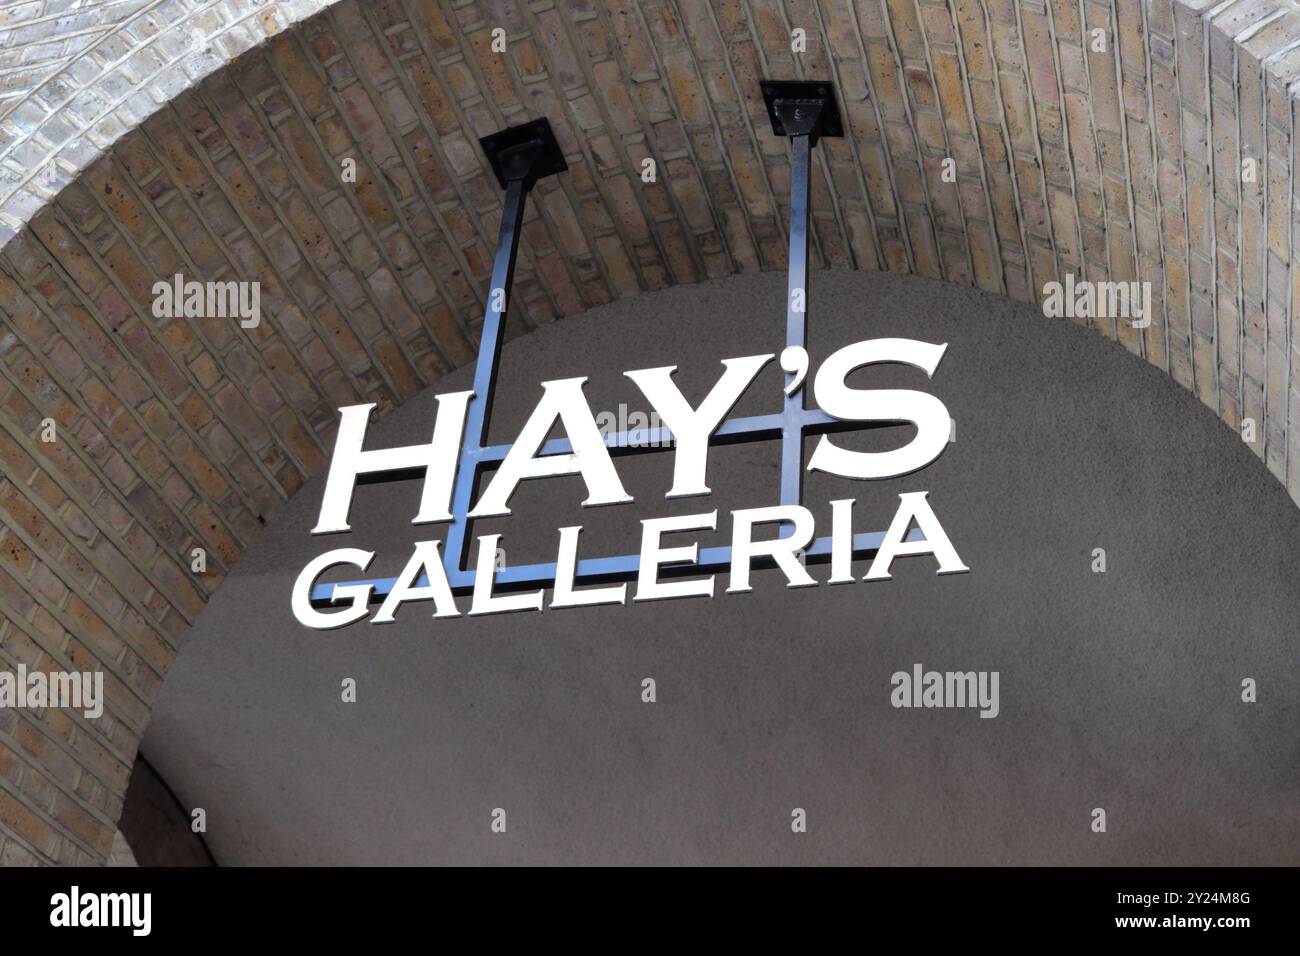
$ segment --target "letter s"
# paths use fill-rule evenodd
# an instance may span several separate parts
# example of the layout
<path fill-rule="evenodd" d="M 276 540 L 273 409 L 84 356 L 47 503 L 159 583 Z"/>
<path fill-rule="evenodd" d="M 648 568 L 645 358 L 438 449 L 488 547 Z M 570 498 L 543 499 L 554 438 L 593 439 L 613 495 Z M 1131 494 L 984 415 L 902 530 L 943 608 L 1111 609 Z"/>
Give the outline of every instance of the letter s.
<path fill-rule="evenodd" d="M 952 422 L 943 403 L 933 395 L 913 390 L 857 389 L 846 386 L 846 378 L 856 369 L 870 364 L 893 363 L 914 366 L 932 377 L 948 345 L 936 345 L 909 339 L 883 338 L 854 343 L 833 353 L 819 368 L 814 383 L 815 400 L 824 411 L 840 420 L 910 422 L 917 426 L 917 434 L 906 446 L 886 452 L 859 452 L 836 447 L 827 436 L 822 436 L 807 466 L 809 471 L 818 470 L 845 477 L 861 479 L 882 479 L 904 475 L 920 469 L 934 461 L 947 447 Z"/>

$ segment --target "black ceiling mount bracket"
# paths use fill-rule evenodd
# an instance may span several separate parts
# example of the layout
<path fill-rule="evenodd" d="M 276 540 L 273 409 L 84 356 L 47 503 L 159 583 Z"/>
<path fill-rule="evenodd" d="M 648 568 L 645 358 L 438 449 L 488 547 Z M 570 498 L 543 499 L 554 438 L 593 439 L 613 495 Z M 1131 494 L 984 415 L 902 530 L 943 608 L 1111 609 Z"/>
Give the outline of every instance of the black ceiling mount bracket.
<path fill-rule="evenodd" d="M 480 139 L 480 144 L 502 188 L 506 188 L 510 182 L 521 181 L 529 190 L 540 178 L 567 170 L 567 163 L 547 119 L 543 117 L 520 125 L 510 127 Z"/>
<path fill-rule="evenodd" d="M 843 137 L 843 130 L 833 84 L 828 81 L 784 81 L 762 80 L 760 85 L 774 133 L 779 136 L 808 136 L 812 146 L 822 137 Z"/>

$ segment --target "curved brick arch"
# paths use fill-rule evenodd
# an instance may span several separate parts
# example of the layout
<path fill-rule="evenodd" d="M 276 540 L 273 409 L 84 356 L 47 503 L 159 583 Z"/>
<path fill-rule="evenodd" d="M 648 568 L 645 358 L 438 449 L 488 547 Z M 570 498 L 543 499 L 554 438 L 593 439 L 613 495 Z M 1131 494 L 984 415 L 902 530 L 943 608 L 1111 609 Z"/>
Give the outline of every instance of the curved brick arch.
<path fill-rule="evenodd" d="M 0 201 L 0 235 L 7 239 L 107 148 L 182 91 L 295 22 L 330 5 L 328 0 L 82 0 L 73 4 L 56 0 L 25 0 L 0 11 Z"/>
<path fill-rule="evenodd" d="M 120 86 L 128 63 L 186 5 L 124 1 L 97 7 L 130 15 L 95 41 L 117 55 L 94 64 L 122 106 L 106 124 L 43 92 L 76 69 L 72 46 L 21 54 L 0 91 L 0 210 L 6 225 L 0 259 L 0 668 L 103 669 L 110 699 L 104 717 L 0 709 L 0 863 L 104 861 L 150 704 L 189 626 L 261 523 L 327 461 L 338 405 L 372 400 L 387 411 L 473 356 L 501 196 L 480 158 L 475 137 L 540 114 L 551 118 L 571 170 L 538 186 L 526 228 L 511 316 L 513 335 L 621 296 L 725 274 L 784 268 L 788 148 L 769 134 L 756 83 L 760 77 L 835 76 L 851 135 L 819 147 L 814 178 L 813 256 L 823 267 L 912 271 L 1031 301 L 1060 277 L 1151 281 L 1155 308 L 1150 328 L 1103 322 L 1099 330 L 1172 374 L 1234 428 L 1247 416 L 1259 424 L 1255 450 L 1300 501 L 1300 394 L 1292 385 L 1294 80 L 1300 80 L 1300 13 L 1276 0 L 1219 3 L 998 0 L 813 2 L 484 2 L 190 3 L 194 22 L 261 24 L 237 62 L 214 72 L 193 65 L 156 113 Z M 152 284 L 179 271 L 188 278 L 260 281 L 264 322 L 253 330 L 225 320 L 154 318 Z M 13 50 L 25 24 L 8 10 L 0 51 Z M 18 5 L 32 23 L 49 22 L 40 2 Z M 791 29 L 806 30 L 807 53 L 791 55 Z M 53 160 L 58 172 L 47 188 L 32 174 Z M 192 548 L 207 551 L 207 572 L 191 573 Z M 495 27 L 506 30 L 506 54 L 490 50 Z M 655 159 L 658 180 L 642 182 L 643 160 Z M 54 419 L 58 441 L 41 441 L 43 420 Z M 957 183 L 940 175 L 946 157 L 956 159 Z M 339 175 L 346 159 L 356 160 L 355 185 Z M 319 5 L 330 9 L 284 29 Z"/>

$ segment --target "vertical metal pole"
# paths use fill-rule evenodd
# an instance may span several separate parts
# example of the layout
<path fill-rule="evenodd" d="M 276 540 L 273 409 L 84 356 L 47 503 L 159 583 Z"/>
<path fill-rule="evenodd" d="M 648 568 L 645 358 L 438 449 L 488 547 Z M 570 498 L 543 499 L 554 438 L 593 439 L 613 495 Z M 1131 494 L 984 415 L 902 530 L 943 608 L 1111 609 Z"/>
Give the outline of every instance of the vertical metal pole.
<path fill-rule="evenodd" d="M 808 305 L 808 245 L 809 178 L 811 155 L 811 137 L 807 135 L 790 136 L 792 147 L 791 205 L 789 238 L 786 347 L 806 348 L 806 312 Z M 802 502 L 804 412 L 805 408 L 804 393 L 807 386 L 806 380 L 795 392 L 784 396 L 782 436 L 781 487 L 781 505 L 796 505 Z M 785 383 L 788 388 L 795 378 L 793 373 L 785 372 Z"/>
<path fill-rule="evenodd" d="M 487 443 L 491 409 L 501 348 L 503 343 L 508 305 L 528 186 L 523 179 L 508 182 L 473 382 L 473 395 L 468 406 L 464 441 L 453 495 L 452 522 L 448 529 L 444 559 L 449 578 L 454 579 L 463 573 L 468 525 L 467 515 L 476 489 L 481 450 Z"/>

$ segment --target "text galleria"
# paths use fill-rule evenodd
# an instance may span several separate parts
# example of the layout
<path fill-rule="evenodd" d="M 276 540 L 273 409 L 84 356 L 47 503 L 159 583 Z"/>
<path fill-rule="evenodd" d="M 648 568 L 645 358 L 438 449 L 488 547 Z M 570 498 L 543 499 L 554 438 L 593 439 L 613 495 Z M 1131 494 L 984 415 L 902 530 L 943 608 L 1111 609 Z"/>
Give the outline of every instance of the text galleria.
<path fill-rule="evenodd" d="M 814 518 L 803 506 L 774 506 L 732 511 L 731 563 L 726 594 L 750 592 L 751 569 L 760 558 L 769 560 L 785 573 L 788 588 L 817 586 L 798 556 L 813 537 Z M 715 512 L 643 520 L 639 567 L 633 601 L 715 596 L 715 575 L 683 581 L 661 579 L 661 572 L 668 566 L 679 570 L 698 561 L 699 544 L 665 546 L 662 535 L 669 532 L 717 530 L 719 513 Z M 870 581 L 888 580 L 893 559 L 903 555 L 934 554 L 940 575 L 967 571 L 926 500 L 927 492 L 900 494 L 900 504 L 864 579 Z M 348 608 L 324 613 L 311 607 L 310 594 L 315 580 L 326 568 L 347 564 L 365 571 L 375 553 L 357 549 L 338 549 L 319 556 L 304 568 L 293 587 L 293 610 L 299 621 L 310 628 L 325 629 L 343 626 L 366 618 L 370 585 L 336 585 L 333 598 L 351 601 Z M 439 540 L 416 542 L 411 557 L 370 623 L 391 623 L 402 603 L 433 600 L 435 618 L 460 616 L 439 554 Z M 628 584 L 574 588 L 580 526 L 560 528 L 555 582 L 549 607 L 556 608 L 626 603 Z M 543 609 L 545 592 L 538 590 L 516 594 L 494 594 L 495 560 L 500 534 L 479 536 L 477 564 L 469 615 Z M 851 499 L 829 502 L 833 513 L 830 584 L 852 583 Z M 792 524 L 796 532 L 788 537 L 753 540 L 755 526 L 777 522 Z M 925 540 L 909 540 L 908 528 L 914 520 Z"/>

